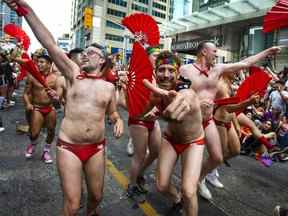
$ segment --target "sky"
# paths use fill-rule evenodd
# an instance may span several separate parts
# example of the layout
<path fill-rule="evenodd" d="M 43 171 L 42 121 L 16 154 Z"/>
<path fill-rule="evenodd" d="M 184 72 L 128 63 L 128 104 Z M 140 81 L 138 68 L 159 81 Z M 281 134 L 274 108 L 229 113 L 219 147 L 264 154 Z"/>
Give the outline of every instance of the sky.
<path fill-rule="evenodd" d="M 26 0 L 33 9 L 40 19 L 46 26 L 54 36 L 55 40 L 59 37 L 66 33 L 70 33 L 70 24 L 71 14 L 72 0 Z M 36 51 L 34 50 L 42 46 L 40 44 L 34 36 L 30 28 L 25 20 L 24 20 L 23 24 L 23 28 L 29 36 L 31 40 L 31 44 L 29 50 L 31 52 Z"/>

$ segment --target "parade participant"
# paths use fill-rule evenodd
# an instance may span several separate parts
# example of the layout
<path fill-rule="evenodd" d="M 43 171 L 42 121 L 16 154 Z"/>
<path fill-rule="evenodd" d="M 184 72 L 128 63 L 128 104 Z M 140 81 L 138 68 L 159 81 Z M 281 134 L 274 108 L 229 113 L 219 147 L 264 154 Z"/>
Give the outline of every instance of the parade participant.
<path fill-rule="evenodd" d="M 20 6 L 25 8 L 27 12 L 25 18 L 30 26 L 35 35 L 43 46 L 47 49 L 51 57 L 56 65 L 65 77 L 67 91 L 65 109 L 65 115 L 62 121 L 57 146 L 57 165 L 62 187 L 64 198 L 63 215 L 76 215 L 79 209 L 81 189 L 82 170 L 84 170 L 88 191 L 87 215 L 98 215 L 98 206 L 102 198 L 103 190 L 105 167 L 105 113 L 107 113 L 114 124 L 114 135 L 119 138 L 123 132 L 123 122 L 116 109 L 115 92 L 114 86 L 110 83 L 103 80 L 102 76 L 105 72 L 106 67 L 107 54 L 104 48 L 100 45 L 96 44 L 92 44 L 87 47 L 83 53 L 82 58 L 83 64 L 81 68 L 71 60 L 67 56 L 57 45 L 52 35 L 39 19 L 30 6 L 24 0 L 5 0 L 14 11 Z"/>
<path fill-rule="evenodd" d="M 273 47 L 265 50 L 253 56 L 247 58 L 237 63 L 227 64 L 214 64 L 217 56 L 217 48 L 212 42 L 204 41 L 199 44 L 197 51 L 197 58 L 195 63 L 182 66 L 180 70 L 181 75 L 190 79 L 192 83 L 191 87 L 195 91 L 199 98 L 201 106 L 203 120 L 203 124 L 205 131 L 205 137 L 207 144 L 207 149 L 209 153 L 209 158 L 204 162 L 200 178 L 201 182 L 199 186 L 199 193 L 208 199 L 212 198 L 211 194 L 205 184 L 205 179 L 204 177 L 216 167 L 220 165 L 223 161 L 223 156 L 221 148 L 220 138 L 215 124 L 212 117 L 215 96 L 217 91 L 217 85 L 220 75 L 224 73 L 235 73 L 243 69 L 248 68 L 258 61 L 265 58 L 267 56 L 276 54 L 281 51 L 279 47 Z"/>
<path fill-rule="evenodd" d="M 144 173 L 147 167 L 149 167 L 158 156 L 161 142 L 161 132 L 159 122 L 154 119 L 138 119 L 129 117 L 128 121 L 130 137 L 133 145 L 134 153 L 132 157 L 130 171 L 129 169 L 130 179 L 130 183 L 128 187 L 127 192 L 128 196 L 134 198 L 140 202 L 144 201 L 146 191 L 144 187 L 145 182 Z M 156 59 L 160 51 L 159 47 L 150 47 L 146 49 L 150 61 L 154 69 Z M 155 74 L 153 71 L 154 76 L 155 78 Z"/>
<path fill-rule="evenodd" d="M 217 100 L 222 101 L 218 99 L 224 99 L 231 100 L 232 90 L 231 92 L 232 83 L 234 79 L 235 74 L 231 73 L 223 73 L 218 83 L 217 88 L 218 89 L 215 102 L 213 119 L 217 128 L 220 138 L 222 146 L 222 152 L 225 161 L 235 156 L 239 155 L 240 151 L 240 142 L 239 138 L 240 134 L 240 128 L 236 118 L 235 112 L 242 110 L 251 105 L 257 102 L 260 98 L 260 96 L 256 94 L 253 95 L 248 99 L 244 101 L 226 105 L 217 104 Z"/>
<path fill-rule="evenodd" d="M 158 161 L 157 172 L 157 189 L 161 192 L 169 196 L 175 203 L 175 205 L 180 204 L 181 196 L 171 182 L 172 173 L 178 158 L 180 157 L 182 169 L 181 173 L 181 190 L 185 215 L 194 216 L 198 215 L 197 187 L 201 169 L 204 147 L 204 131 L 202 125 L 202 119 L 200 105 L 198 98 L 194 91 L 189 86 L 184 83 L 177 84 L 179 76 L 180 59 L 170 52 L 168 51 L 162 51 L 159 55 L 156 61 L 156 65 L 155 74 L 158 87 L 173 94 L 183 95 L 189 107 L 189 112 L 184 116 L 182 121 L 173 121 L 169 120 L 167 126 L 164 130 L 164 133 Z M 164 96 L 155 104 L 161 112 L 167 105 L 171 103 L 171 99 Z M 179 106 L 173 111 L 178 112 Z M 166 115 L 165 120 L 170 118 Z M 175 92 L 176 89 L 178 93 Z"/>
<path fill-rule="evenodd" d="M 56 91 L 56 83 L 57 77 L 53 74 L 50 73 L 50 70 L 52 62 L 50 58 L 47 54 L 42 54 L 44 55 L 38 57 L 38 61 L 37 66 L 40 72 L 43 76 L 49 88 L 50 93 L 48 93 L 44 86 L 43 86 L 31 76 L 28 77 L 23 97 L 25 102 L 27 112 L 31 112 L 30 133 L 30 142 L 26 149 L 25 156 L 27 158 L 31 158 L 39 141 L 38 140 L 41 130 L 45 125 L 47 128 L 47 135 L 46 144 L 44 148 L 42 158 L 45 163 L 52 163 L 52 158 L 50 154 L 51 145 L 53 141 L 55 135 L 56 119 L 56 113 L 53 107 L 53 101 L 50 95 L 51 91 Z M 51 93 L 55 95 L 55 92 Z"/>

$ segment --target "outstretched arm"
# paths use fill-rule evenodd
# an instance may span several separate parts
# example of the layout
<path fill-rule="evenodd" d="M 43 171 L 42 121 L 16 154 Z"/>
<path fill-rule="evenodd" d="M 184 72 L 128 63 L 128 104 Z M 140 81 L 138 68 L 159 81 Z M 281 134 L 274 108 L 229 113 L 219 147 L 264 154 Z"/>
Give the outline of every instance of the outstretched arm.
<path fill-rule="evenodd" d="M 27 22 L 31 28 L 34 34 L 39 41 L 42 45 L 42 46 L 48 50 L 50 56 L 57 66 L 63 73 L 63 75 L 71 81 L 72 81 L 75 74 L 79 73 L 80 71 L 79 67 L 72 61 L 68 58 L 64 52 L 58 47 L 52 35 L 46 27 L 41 21 L 30 6 L 23 0 L 4 0 L 8 5 L 11 9 L 15 10 L 20 6 L 25 7 L 28 13 L 24 16 Z"/>
<path fill-rule="evenodd" d="M 221 73 L 233 73 L 238 72 L 242 69 L 246 69 L 250 67 L 259 61 L 271 55 L 275 55 L 281 52 L 281 47 L 271 47 L 255 55 L 249 57 L 239 62 L 235 63 L 227 64 L 223 64 L 219 65 Z"/>
<path fill-rule="evenodd" d="M 247 107 L 253 104 L 258 100 L 260 99 L 260 96 L 258 95 L 252 95 L 249 99 L 245 100 L 242 102 L 238 104 L 236 104 L 226 105 L 226 108 L 227 112 L 231 113 L 236 112 L 243 110 Z"/>

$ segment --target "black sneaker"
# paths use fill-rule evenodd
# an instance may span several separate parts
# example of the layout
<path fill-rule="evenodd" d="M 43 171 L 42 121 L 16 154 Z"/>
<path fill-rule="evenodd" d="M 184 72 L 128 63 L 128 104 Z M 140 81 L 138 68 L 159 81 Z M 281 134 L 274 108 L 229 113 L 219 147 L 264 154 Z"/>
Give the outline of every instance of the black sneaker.
<path fill-rule="evenodd" d="M 176 203 L 175 202 L 165 215 L 166 216 L 173 216 L 180 215 L 182 214 L 183 204 L 182 199 L 180 202 Z"/>
<path fill-rule="evenodd" d="M 286 208 L 280 207 L 278 204 L 274 209 L 273 216 L 288 216 L 288 209 Z"/>
<path fill-rule="evenodd" d="M 148 191 L 145 187 L 146 181 L 145 177 L 141 175 L 142 176 L 138 176 L 136 181 L 138 186 L 142 193 L 148 193 Z"/>
<path fill-rule="evenodd" d="M 142 203 L 146 201 L 146 195 L 142 192 L 141 188 L 137 185 L 133 185 L 129 184 L 127 190 L 127 197 L 128 197 L 134 200 L 138 203 Z"/>

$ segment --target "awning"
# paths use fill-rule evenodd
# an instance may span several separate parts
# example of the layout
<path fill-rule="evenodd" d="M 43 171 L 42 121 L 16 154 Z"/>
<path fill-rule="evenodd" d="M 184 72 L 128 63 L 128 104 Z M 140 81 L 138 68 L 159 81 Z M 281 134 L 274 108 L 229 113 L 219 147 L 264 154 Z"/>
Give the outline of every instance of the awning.
<path fill-rule="evenodd" d="M 229 3 L 226 3 L 220 6 L 216 7 L 200 12 L 195 12 L 190 15 L 186 16 L 167 22 L 162 23 L 159 27 L 161 36 L 170 36 L 181 33 L 202 29 L 211 27 L 240 21 L 253 18 L 264 16 L 269 9 L 275 4 L 275 0 L 233 0 Z"/>

